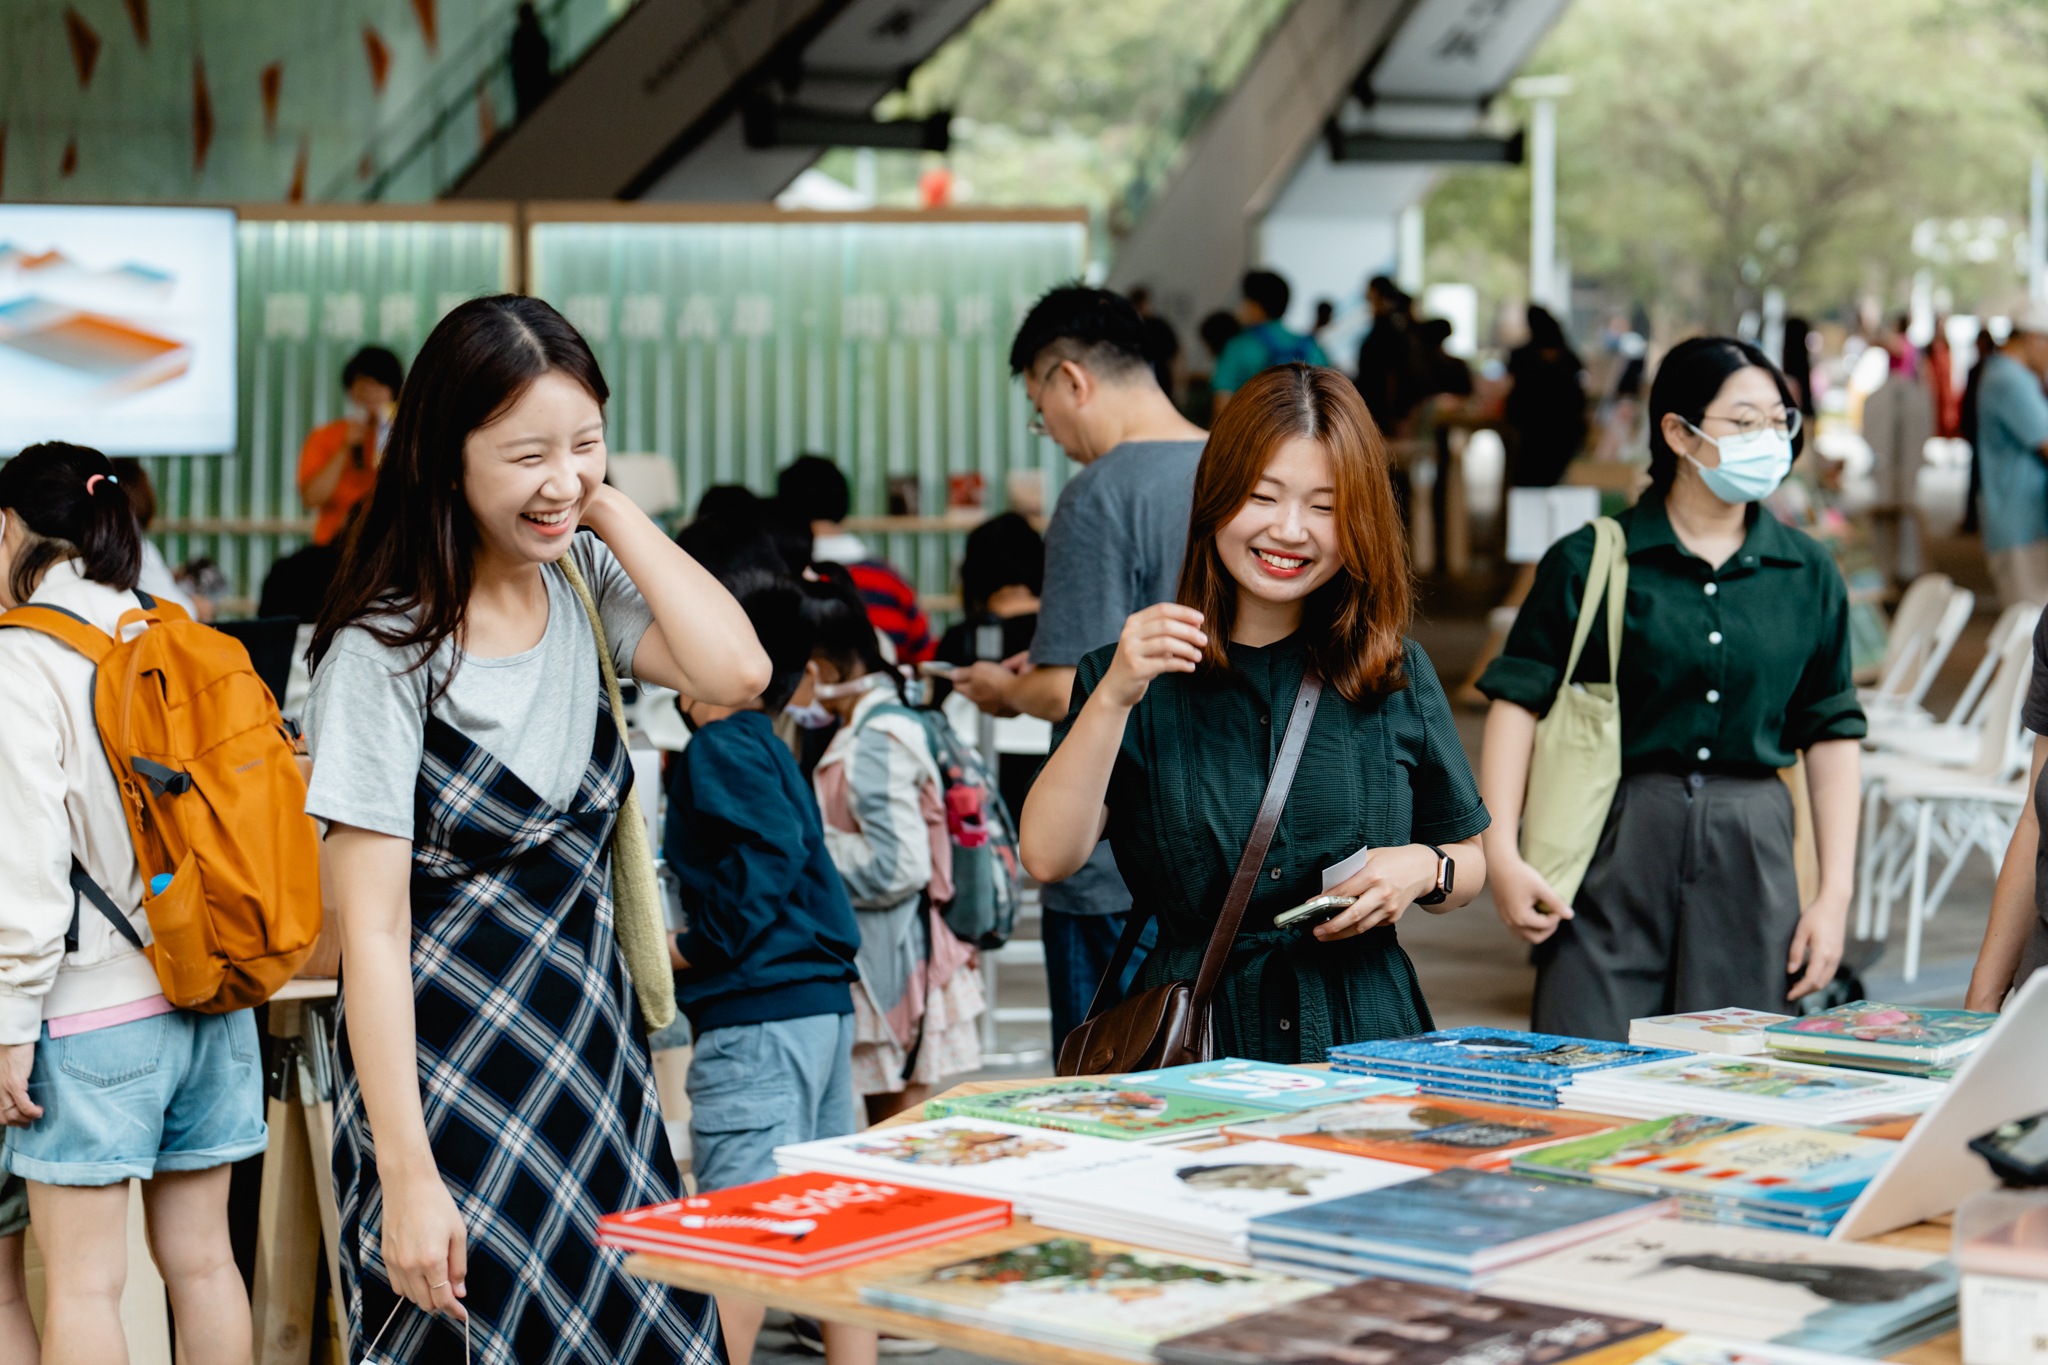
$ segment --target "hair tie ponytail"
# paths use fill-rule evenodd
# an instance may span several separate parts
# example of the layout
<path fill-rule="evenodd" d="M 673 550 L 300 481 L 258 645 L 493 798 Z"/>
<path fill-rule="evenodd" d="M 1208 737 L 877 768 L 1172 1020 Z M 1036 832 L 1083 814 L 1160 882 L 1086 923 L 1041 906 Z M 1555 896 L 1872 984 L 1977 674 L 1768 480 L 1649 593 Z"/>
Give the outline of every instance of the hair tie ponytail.
<path fill-rule="evenodd" d="M 96 484 L 102 481 L 118 486 L 120 481 L 117 476 L 110 474 L 99 474 L 95 473 L 87 478 L 85 482 L 86 492 L 88 499 L 94 495 Z"/>
<path fill-rule="evenodd" d="M 61 442 L 50 442 L 26 447 L 0 468 L 0 502 L 32 537 L 18 553 L 10 571 L 8 592 L 15 601 L 27 601 L 51 565 L 75 557 L 85 578 L 125 591 L 136 586 L 142 559 L 140 527 L 131 501 L 101 451 Z M 100 483 L 113 485 L 114 497 L 101 494 Z"/>

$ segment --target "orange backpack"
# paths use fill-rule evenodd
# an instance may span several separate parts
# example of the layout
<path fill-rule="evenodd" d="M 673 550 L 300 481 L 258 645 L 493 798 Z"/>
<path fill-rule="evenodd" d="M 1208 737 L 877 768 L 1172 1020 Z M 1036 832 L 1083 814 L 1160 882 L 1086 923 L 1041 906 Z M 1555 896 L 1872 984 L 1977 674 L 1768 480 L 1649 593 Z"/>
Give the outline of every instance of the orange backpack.
<path fill-rule="evenodd" d="M 143 606 L 125 613 L 113 638 L 61 607 L 26 605 L 0 615 L 0 627 L 26 627 L 60 640 L 95 662 L 95 720 L 118 785 L 145 886 L 169 872 L 171 883 L 143 900 L 154 943 L 146 949 L 168 1001 L 180 1008 L 220 1014 L 262 1003 L 291 978 L 313 949 L 321 921 L 315 825 L 305 812 L 306 788 L 275 701 L 238 640 L 191 620 L 182 609 L 136 593 Z M 140 936 L 75 861 L 71 883 L 133 942 Z"/>

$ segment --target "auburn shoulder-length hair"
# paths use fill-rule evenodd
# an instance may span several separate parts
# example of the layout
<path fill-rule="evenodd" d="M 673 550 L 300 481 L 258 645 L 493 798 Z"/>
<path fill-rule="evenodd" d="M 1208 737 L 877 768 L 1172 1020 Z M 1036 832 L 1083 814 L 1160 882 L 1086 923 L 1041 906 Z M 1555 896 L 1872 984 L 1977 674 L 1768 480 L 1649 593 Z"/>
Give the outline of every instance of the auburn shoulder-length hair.
<path fill-rule="evenodd" d="M 1334 488 L 1334 509 L 1341 569 L 1307 600 L 1303 621 L 1312 657 L 1321 676 L 1350 702 L 1397 691 L 1407 685 L 1402 634 L 1412 614 L 1412 589 L 1405 539 L 1393 496 L 1384 441 L 1350 379 L 1333 369 L 1294 363 L 1268 368 L 1237 390 L 1212 431 L 1197 470 L 1189 534 L 1176 600 L 1203 613 L 1209 631 L 1201 672 L 1229 669 L 1227 642 L 1235 616 L 1239 586 L 1218 555 L 1216 534 L 1241 511 L 1278 447 L 1294 437 L 1316 441 L 1328 452 Z"/>

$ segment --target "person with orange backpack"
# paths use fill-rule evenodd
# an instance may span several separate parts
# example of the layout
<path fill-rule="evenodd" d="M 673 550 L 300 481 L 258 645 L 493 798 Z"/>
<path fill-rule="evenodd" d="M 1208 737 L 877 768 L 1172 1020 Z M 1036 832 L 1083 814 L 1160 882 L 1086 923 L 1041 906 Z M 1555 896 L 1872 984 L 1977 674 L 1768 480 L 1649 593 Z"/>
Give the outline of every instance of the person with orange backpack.
<path fill-rule="evenodd" d="M 7 1180 L 23 1180 L 47 1273 L 46 1337 L 53 1357 L 69 1361 L 125 1361 L 120 1306 L 126 1271 L 127 1180 L 140 1178 L 152 1251 L 181 1325 L 180 1359 L 194 1365 L 247 1362 L 251 1349 L 250 1305 L 230 1247 L 227 1218 L 230 1164 L 265 1149 L 261 1052 L 250 1008 L 297 965 L 291 951 L 271 966 L 283 974 L 234 995 L 240 972 L 219 961 L 174 963 L 168 941 L 214 933 L 203 870 L 187 822 L 214 808 L 161 720 L 142 703 L 182 693 L 154 632 L 205 629 L 135 590 L 142 555 L 137 519 L 104 454 L 77 446 L 51 442 L 25 449 L 0 468 L 0 625 L 0 645 L 0 843 L 0 1110 Z M 117 654 L 127 664 L 156 661 L 129 700 L 137 716 L 127 753 L 105 746 Z M 139 796 L 138 767 L 164 777 L 163 800 L 186 801 L 188 813 Z M 197 970 L 213 987 L 179 984 L 176 1001 L 165 990 L 181 968 Z M 148 819 L 149 856 L 140 856 L 130 820 Z M 250 754 L 288 753 L 280 735 L 267 751 L 259 735 Z"/>

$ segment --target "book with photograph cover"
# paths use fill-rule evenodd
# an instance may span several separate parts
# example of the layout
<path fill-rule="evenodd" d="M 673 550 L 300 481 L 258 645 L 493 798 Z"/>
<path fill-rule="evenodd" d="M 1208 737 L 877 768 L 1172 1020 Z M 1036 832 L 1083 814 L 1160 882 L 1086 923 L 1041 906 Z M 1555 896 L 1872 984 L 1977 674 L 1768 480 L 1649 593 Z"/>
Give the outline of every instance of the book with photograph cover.
<path fill-rule="evenodd" d="M 774 1151 L 778 1170 L 785 1174 L 817 1171 L 911 1183 L 1011 1200 L 1019 1214 L 1029 1215 L 1031 1198 L 1038 1189 L 1099 1170 L 1173 1159 L 1173 1154 L 1154 1147 L 1115 1142 L 1083 1135 L 975 1119 L 944 1118 L 782 1147 Z"/>
<path fill-rule="evenodd" d="M 1485 1170 L 1505 1166 L 1516 1151 L 1611 1130 L 1626 1122 L 1618 1118 L 1556 1110 L 1536 1110 L 1447 1098 L 1375 1097 L 1271 1119 L 1225 1126 L 1225 1136 L 1275 1141 L 1435 1169 L 1464 1165 Z"/>
<path fill-rule="evenodd" d="M 1111 1170 L 1065 1182 L 1034 1200 L 1033 1218 L 1042 1225 L 1161 1248 L 1239 1261 L 1246 1260 L 1246 1232 L 1249 1219 L 1329 1199 L 1382 1189 L 1426 1174 L 1418 1167 L 1271 1142 L 1248 1142 L 1195 1151 L 1177 1150 L 1170 1161 Z"/>
<path fill-rule="evenodd" d="M 1193 1258 L 1100 1245 L 1085 1238 L 1055 1238 L 1006 1251 L 882 1280 L 860 1289 L 863 1302 L 907 1313 L 1011 1334 L 1032 1340 L 1149 1361 L 1158 1342 L 1210 1325 L 1260 1312 L 1323 1292 L 1321 1283 Z"/>
<path fill-rule="evenodd" d="M 1587 1179 L 1616 1188 L 1705 1196 L 1763 1205 L 1785 1212 L 1833 1210 L 1838 1215 L 1899 1149 L 1896 1142 L 1831 1130 L 1755 1124 L 1739 1120 L 1688 1114 L 1647 1121 L 1607 1133 L 1547 1147 L 1515 1159 L 1515 1170 L 1528 1174 Z"/>
<path fill-rule="evenodd" d="M 1759 1343 L 1703 1334 L 1688 1333 L 1654 1346 L 1636 1360 L 1632 1365 L 1868 1365 L 1867 1361 L 1837 1354 L 1771 1343 Z"/>
<path fill-rule="evenodd" d="M 1073 1132 L 1110 1140 L 1145 1142 L 1169 1141 L 1213 1132 L 1225 1123 L 1271 1117 L 1277 1110 L 1240 1103 L 1221 1097 L 1205 1098 L 1134 1084 L 1127 1080 L 1065 1080 L 991 1093 L 951 1097 L 926 1102 L 926 1118 L 965 1117 Z"/>
<path fill-rule="evenodd" d="M 1251 1220 L 1250 1237 L 1255 1252 L 1265 1242 L 1270 1254 L 1282 1255 L 1288 1243 L 1335 1253 L 1478 1273 L 1623 1225 L 1671 1211 L 1671 1201 L 1590 1186 L 1452 1167 L 1370 1193 L 1329 1200 Z"/>
<path fill-rule="evenodd" d="M 1587 1073 L 1679 1057 L 1685 1054 L 1675 1050 L 1477 1026 L 1469 1026 L 1392 1039 L 1345 1044 L 1330 1048 L 1331 1061 L 1366 1067 L 1379 1062 L 1472 1078 L 1493 1077 L 1555 1087 Z"/>
<path fill-rule="evenodd" d="M 1509 1268 L 1492 1287 L 1495 1293 L 1592 1311 L 1627 1311 L 1660 1318 L 1670 1327 L 1866 1356 L 1887 1354 L 1954 1326 L 1957 1280 L 1954 1267 L 1938 1253 L 1828 1240 L 1757 1228 L 1661 1219 L 1557 1251 Z"/>
<path fill-rule="evenodd" d="M 1124 1076 L 1120 1084 L 1285 1111 L 1303 1110 L 1367 1096 L 1413 1091 L 1412 1085 L 1404 1082 L 1327 1070 L 1226 1058 Z"/>
<path fill-rule="evenodd" d="M 1957 1060 L 1972 1051 L 2001 1016 L 1992 1012 L 1887 1005 L 1861 1001 L 1770 1026 L 1764 1033 L 1771 1050 L 1797 1054 L 1816 1053 L 1936 1066 Z"/>
<path fill-rule="evenodd" d="M 1595 1107 L 1603 1100 L 1670 1113 L 1714 1113 L 1729 1117 L 1781 1119 L 1816 1124 L 1885 1109 L 1925 1108 L 1944 1092 L 1940 1082 L 1770 1059 L 1697 1054 L 1675 1061 L 1663 1061 L 1600 1074 L 1575 1083 L 1568 1097 L 1572 1102 Z"/>
<path fill-rule="evenodd" d="M 1637 1044 L 1734 1055 L 1759 1055 L 1768 1049 L 1764 1031 L 1770 1025 L 1787 1021 L 1791 1016 L 1736 1007 L 1725 1007 L 1720 1009 L 1640 1018 L 1630 1021 L 1630 1041 Z"/>
<path fill-rule="evenodd" d="M 799 1277 L 842 1268 L 917 1247 L 1007 1227 L 1012 1219 L 1010 1205 L 1002 1200 L 885 1182 L 809 1173 L 762 1181 L 600 1217 L 597 1236 L 600 1244 Z"/>
<path fill-rule="evenodd" d="M 1156 1355 L 1171 1365 L 1554 1365 L 1658 1330 L 1648 1321 L 1494 1298 L 1471 1291 L 1374 1276 L 1291 1304 L 1161 1342 Z"/>

